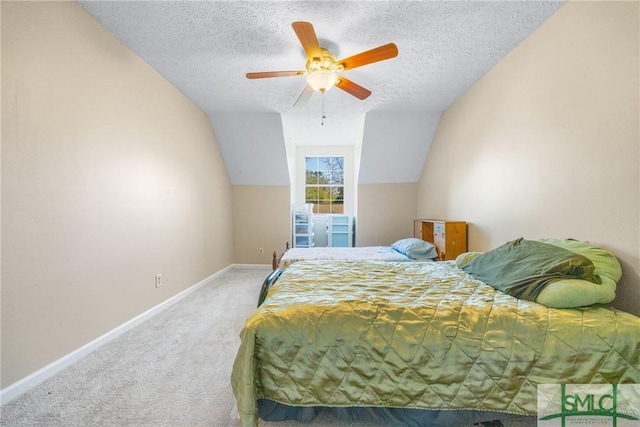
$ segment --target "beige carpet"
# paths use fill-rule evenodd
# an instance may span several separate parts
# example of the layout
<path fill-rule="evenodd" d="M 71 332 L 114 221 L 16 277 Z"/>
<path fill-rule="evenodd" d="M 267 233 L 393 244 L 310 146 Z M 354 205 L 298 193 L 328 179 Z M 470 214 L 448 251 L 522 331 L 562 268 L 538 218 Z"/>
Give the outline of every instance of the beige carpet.
<path fill-rule="evenodd" d="M 117 338 L 22 396 L 3 406 L 1 410 L 1 426 L 62 426 L 67 427 L 120 426 L 235 426 L 236 422 L 230 376 L 233 360 L 240 342 L 238 335 L 246 319 L 255 307 L 260 288 L 270 268 L 235 268 L 147 321 Z"/>
<path fill-rule="evenodd" d="M 262 283 L 270 268 L 235 268 L 225 273 L 206 286 L 114 340 L 1 408 L 0 425 L 7 427 L 32 426 L 96 427 L 198 426 L 233 427 L 238 425 L 230 380 L 231 367 L 239 344 L 238 335 L 246 319 L 254 309 Z M 366 426 L 361 423 L 342 423 L 328 415 L 320 415 L 312 422 L 303 426 Z M 536 424 L 530 418 L 508 420 L 503 423 L 507 427 L 528 427 Z M 260 427 L 302 426 L 296 422 L 261 422 Z"/>

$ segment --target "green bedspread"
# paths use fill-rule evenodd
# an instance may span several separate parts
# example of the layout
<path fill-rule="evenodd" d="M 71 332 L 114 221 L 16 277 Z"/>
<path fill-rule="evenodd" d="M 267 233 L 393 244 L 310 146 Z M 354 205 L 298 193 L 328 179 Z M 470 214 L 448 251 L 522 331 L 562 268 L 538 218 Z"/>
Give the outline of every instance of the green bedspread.
<path fill-rule="evenodd" d="M 257 426 L 256 399 L 268 399 L 294 406 L 356 406 L 482 410 L 535 415 L 537 383 L 640 383 L 640 318 L 609 308 L 555 309 L 509 296 L 473 278 L 450 262 L 403 263 L 324 261 L 305 261 L 293 264 L 279 278 L 263 303 L 247 321 L 241 333 L 242 342 L 233 367 L 232 382 L 242 426 Z"/>

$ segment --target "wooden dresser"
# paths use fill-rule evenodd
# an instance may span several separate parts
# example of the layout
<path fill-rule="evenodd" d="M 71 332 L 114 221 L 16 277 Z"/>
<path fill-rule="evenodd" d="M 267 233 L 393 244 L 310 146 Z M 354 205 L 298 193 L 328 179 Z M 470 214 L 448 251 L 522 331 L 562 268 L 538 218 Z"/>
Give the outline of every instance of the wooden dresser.
<path fill-rule="evenodd" d="M 438 260 L 455 260 L 458 255 L 467 251 L 467 223 L 463 221 L 431 220 L 432 219 L 416 219 L 414 222 L 414 236 L 431 243 L 435 246 L 438 252 L 439 256 Z"/>

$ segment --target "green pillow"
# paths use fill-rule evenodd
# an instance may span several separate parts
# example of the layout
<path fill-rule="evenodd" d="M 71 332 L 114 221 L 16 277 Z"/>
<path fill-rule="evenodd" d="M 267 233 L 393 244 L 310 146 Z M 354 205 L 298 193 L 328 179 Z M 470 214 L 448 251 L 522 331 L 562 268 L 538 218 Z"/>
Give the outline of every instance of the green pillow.
<path fill-rule="evenodd" d="M 584 256 L 552 244 L 520 238 L 510 242 L 490 251 L 477 256 L 460 267 L 475 278 L 501 291 L 518 298 L 535 301 L 538 296 L 549 284 L 562 279 L 580 279 L 595 283 L 601 283 L 601 279 L 594 272 L 594 263 Z"/>
<path fill-rule="evenodd" d="M 465 252 L 457 256 L 456 260 L 455 261 L 455 265 L 459 268 L 463 268 L 463 266 L 467 264 L 476 257 L 482 254 L 482 252 L 476 252 L 473 251 L 469 252 Z"/>
<path fill-rule="evenodd" d="M 539 239 L 540 242 L 551 244 L 585 256 L 593 262 L 595 268 L 594 273 L 600 276 L 606 276 L 610 278 L 615 282 L 619 281 L 622 275 L 620 263 L 614 255 L 605 249 L 589 243 L 573 239 Z"/>
<path fill-rule="evenodd" d="M 591 260 L 594 265 L 594 273 L 601 278 L 602 284 L 593 283 L 589 281 L 577 279 L 565 279 L 552 282 L 535 298 L 538 303 L 555 308 L 567 308 L 587 306 L 595 304 L 607 304 L 614 300 L 617 281 L 621 278 L 622 272 L 620 264 L 616 257 L 608 251 L 600 247 L 584 242 L 572 239 L 540 239 L 541 242 L 555 245 L 583 255 Z"/>
<path fill-rule="evenodd" d="M 602 276 L 602 284 L 597 284 L 586 280 L 578 279 L 566 279 L 555 281 L 551 283 L 543 289 L 536 299 L 538 303 L 549 307 L 558 308 L 567 308 L 582 307 L 597 304 L 607 304 L 615 299 L 616 282 L 606 276 Z"/>

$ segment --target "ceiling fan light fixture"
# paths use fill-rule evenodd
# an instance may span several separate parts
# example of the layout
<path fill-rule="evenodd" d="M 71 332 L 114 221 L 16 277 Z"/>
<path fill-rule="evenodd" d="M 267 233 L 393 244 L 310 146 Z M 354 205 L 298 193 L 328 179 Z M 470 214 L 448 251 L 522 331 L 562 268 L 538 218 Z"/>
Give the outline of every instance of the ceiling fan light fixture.
<path fill-rule="evenodd" d="M 338 81 L 338 76 L 334 72 L 327 70 L 320 70 L 309 73 L 307 77 L 307 83 L 315 90 L 319 92 L 324 92 L 328 90 L 335 85 Z"/>

